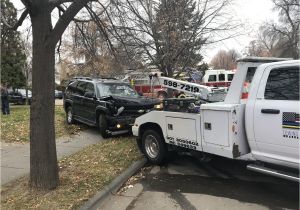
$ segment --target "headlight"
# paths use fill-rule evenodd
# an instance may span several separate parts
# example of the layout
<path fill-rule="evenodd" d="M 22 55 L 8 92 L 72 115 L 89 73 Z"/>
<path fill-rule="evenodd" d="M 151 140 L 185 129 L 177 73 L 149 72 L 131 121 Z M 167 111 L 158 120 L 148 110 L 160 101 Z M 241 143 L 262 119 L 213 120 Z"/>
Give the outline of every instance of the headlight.
<path fill-rule="evenodd" d="M 155 104 L 154 109 L 159 110 L 161 110 L 163 108 L 162 104 L 157 104 L 159 105 L 156 105 Z"/>

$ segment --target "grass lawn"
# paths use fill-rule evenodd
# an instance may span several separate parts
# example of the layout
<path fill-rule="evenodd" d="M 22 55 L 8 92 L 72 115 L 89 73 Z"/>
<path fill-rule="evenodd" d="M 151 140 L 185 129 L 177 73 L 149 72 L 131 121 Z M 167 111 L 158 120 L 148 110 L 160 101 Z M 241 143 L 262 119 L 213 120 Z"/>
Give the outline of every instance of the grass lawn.
<path fill-rule="evenodd" d="M 21 105 L 22 106 L 11 106 L 11 115 L 1 115 L 1 141 L 8 142 L 29 142 L 29 121 L 30 117 L 29 115 L 30 109 L 29 111 L 29 106 L 25 106 Z M 62 106 L 55 106 L 55 123 L 56 137 L 60 137 L 64 135 L 69 135 L 78 133 L 83 125 L 67 125 L 65 118 L 65 113 Z"/>
<path fill-rule="evenodd" d="M 121 138 L 113 138 L 88 147 L 81 151 L 63 159 L 59 162 L 60 174 L 60 183 L 59 187 L 51 191 L 40 191 L 30 190 L 28 187 L 28 177 L 24 177 L 14 182 L 2 187 L 1 194 L 1 209 L 76 209 L 93 196 L 131 164 L 142 157 L 137 147 L 133 137 L 125 137 Z"/>

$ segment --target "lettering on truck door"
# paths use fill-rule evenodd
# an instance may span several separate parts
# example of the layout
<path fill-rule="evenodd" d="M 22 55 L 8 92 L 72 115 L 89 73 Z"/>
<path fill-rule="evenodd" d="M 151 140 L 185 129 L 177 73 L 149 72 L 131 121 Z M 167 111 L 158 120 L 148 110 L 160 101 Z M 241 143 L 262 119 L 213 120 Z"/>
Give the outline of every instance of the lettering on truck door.
<path fill-rule="evenodd" d="M 279 67 L 273 67 L 271 66 L 265 70 L 261 79 L 254 108 L 254 133 L 255 139 L 258 149 L 262 156 L 273 159 L 282 160 L 288 160 L 297 164 L 299 156 L 299 127 L 300 129 L 299 112 L 299 66 Z"/>

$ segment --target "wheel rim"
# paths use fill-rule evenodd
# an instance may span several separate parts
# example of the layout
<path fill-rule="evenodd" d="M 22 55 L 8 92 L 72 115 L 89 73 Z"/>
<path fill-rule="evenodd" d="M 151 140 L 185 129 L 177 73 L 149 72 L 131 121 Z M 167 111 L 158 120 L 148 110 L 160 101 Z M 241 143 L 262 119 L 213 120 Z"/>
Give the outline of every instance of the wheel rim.
<path fill-rule="evenodd" d="M 159 152 L 159 148 L 157 139 L 152 135 L 148 135 L 145 139 L 145 147 L 146 153 L 147 153 L 149 157 L 154 158 L 156 158 L 158 156 Z"/>
<path fill-rule="evenodd" d="M 72 114 L 71 110 L 69 110 L 67 115 L 67 119 L 70 124 L 72 120 Z"/>

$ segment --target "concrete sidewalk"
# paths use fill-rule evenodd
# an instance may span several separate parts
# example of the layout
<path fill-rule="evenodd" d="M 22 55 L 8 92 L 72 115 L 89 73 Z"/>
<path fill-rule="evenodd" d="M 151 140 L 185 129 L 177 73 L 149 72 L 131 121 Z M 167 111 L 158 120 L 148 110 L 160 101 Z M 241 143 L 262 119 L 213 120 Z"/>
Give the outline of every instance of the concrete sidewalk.
<path fill-rule="evenodd" d="M 1 186 L 17 178 L 25 175 L 29 173 L 30 167 L 30 154 L 29 143 L 24 144 L 20 144 L 2 143 L 1 146 Z M 84 131 L 83 131 L 76 135 L 69 137 L 62 137 L 58 139 L 56 143 L 57 149 L 57 153 L 58 159 L 76 152 L 89 145 L 97 143 L 103 140 L 103 139 L 99 133 L 96 129 L 89 129 Z"/>

